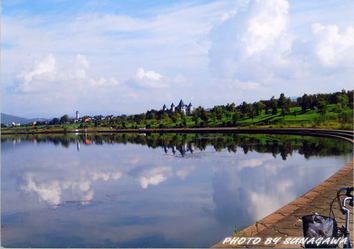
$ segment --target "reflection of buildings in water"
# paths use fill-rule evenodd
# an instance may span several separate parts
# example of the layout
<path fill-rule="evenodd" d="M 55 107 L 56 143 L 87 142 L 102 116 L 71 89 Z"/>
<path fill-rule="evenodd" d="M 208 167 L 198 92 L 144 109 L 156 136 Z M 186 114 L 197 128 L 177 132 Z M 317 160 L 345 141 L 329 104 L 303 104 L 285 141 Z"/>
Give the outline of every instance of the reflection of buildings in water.
<path fill-rule="evenodd" d="M 187 147 L 189 151 L 193 154 L 194 150 L 194 147 L 192 143 L 188 143 Z"/>
<path fill-rule="evenodd" d="M 80 151 L 80 142 L 78 140 L 76 144 L 77 146 L 77 151 Z"/>
<path fill-rule="evenodd" d="M 84 141 L 85 144 L 87 145 L 91 144 L 91 140 L 87 138 L 85 138 Z"/>
<path fill-rule="evenodd" d="M 169 145 L 168 146 L 164 145 L 163 147 L 165 154 L 167 154 L 169 150 L 170 148 L 171 150 L 173 155 L 175 155 L 177 151 L 179 152 L 182 157 L 184 157 L 189 151 L 192 155 L 195 149 L 192 143 L 185 143 L 185 144 L 177 146 L 171 145 L 173 146 Z"/>
<path fill-rule="evenodd" d="M 201 151 L 205 150 L 208 145 L 214 146 L 215 151 L 220 151 L 225 148 L 229 151 L 237 152 L 237 148 L 242 149 L 243 153 L 247 154 L 254 151 L 264 153 L 272 153 L 274 157 L 280 156 L 284 161 L 293 151 L 297 151 L 306 158 L 319 155 L 338 155 L 342 153 L 347 154 L 352 153 L 352 147 L 345 142 L 335 143 L 328 141 L 328 138 L 322 138 L 315 141 L 299 138 L 295 139 L 287 136 L 271 139 L 264 144 L 261 140 L 256 137 L 239 137 L 235 136 L 232 140 L 224 138 L 211 137 L 201 139 L 197 137 L 195 139 L 181 136 L 176 136 L 172 138 L 166 137 L 161 137 L 134 135 L 106 135 L 102 136 L 92 135 L 86 133 L 74 138 L 69 136 L 41 137 L 31 137 L 24 139 L 33 143 L 51 142 L 55 144 L 59 144 L 68 149 L 70 143 L 77 143 L 79 141 L 80 145 L 76 145 L 79 152 L 81 143 L 84 145 L 99 144 L 109 144 L 122 143 L 141 144 L 154 148 L 158 147 L 163 148 L 167 155 L 170 149 L 173 155 L 177 153 L 182 156 L 195 151 L 194 147 Z M 10 139 L 14 145 L 18 143 L 22 142 L 21 138 Z"/>

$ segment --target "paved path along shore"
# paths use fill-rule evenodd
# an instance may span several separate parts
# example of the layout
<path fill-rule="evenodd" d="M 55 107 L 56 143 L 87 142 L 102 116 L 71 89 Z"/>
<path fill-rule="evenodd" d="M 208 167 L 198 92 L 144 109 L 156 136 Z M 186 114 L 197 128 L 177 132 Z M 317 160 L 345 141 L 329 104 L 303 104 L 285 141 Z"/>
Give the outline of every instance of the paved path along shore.
<path fill-rule="evenodd" d="M 352 160 L 333 175 L 322 183 L 305 194 L 285 206 L 238 233 L 236 237 L 260 237 L 263 243 L 267 237 L 282 237 L 282 239 L 289 237 L 301 237 L 303 236 L 301 216 L 317 213 L 328 216 L 330 204 L 332 200 L 336 195 L 336 190 L 342 187 L 353 186 L 353 165 L 354 161 Z M 337 203 L 335 203 L 334 208 L 335 217 L 340 228 L 345 222 L 344 217 L 340 212 Z M 277 244 L 275 245 L 265 245 L 261 243 L 255 246 L 250 245 L 242 247 L 290 247 L 290 245 Z M 222 241 L 212 246 L 217 248 L 234 247 L 241 247 L 239 246 L 223 244 Z M 351 222 L 351 240 L 353 240 L 353 211 L 350 218 Z M 291 247 L 301 247 L 301 245 L 294 245 Z"/>

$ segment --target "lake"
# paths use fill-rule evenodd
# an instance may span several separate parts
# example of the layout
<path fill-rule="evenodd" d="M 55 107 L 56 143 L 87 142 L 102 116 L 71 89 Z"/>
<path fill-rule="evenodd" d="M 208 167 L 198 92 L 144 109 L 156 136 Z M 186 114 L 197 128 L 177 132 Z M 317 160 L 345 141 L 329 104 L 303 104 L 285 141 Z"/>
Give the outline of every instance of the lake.
<path fill-rule="evenodd" d="M 2 247 L 209 247 L 222 239 L 262 218 L 315 187 L 350 161 L 352 157 L 352 145 L 344 141 L 326 138 L 296 136 L 229 134 L 110 134 L 102 135 L 95 134 L 69 135 L 43 135 L 1 136 L 1 193 Z"/>

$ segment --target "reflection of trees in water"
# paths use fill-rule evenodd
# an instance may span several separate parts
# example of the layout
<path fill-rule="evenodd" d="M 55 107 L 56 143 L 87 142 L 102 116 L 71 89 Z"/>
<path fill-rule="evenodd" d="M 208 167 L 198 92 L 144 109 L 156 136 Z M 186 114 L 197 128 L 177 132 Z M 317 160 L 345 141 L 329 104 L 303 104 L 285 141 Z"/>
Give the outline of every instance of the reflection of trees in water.
<path fill-rule="evenodd" d="M 307 158 L 314 156 L 326 156 L 352 153 L 352 148 L 350 144 L 336 139 L 312 137 L 288 135 L 265 135 L 259 134 L 255 135 L 239 134 L 160 134 L 155 133 L 151 134 L 91 134 L 69 135 L 52 135 L 48 136 L 42 135 L 32 135 L 2 136 L 1 142 L 10 141 L 14 143 L 23 141 L 30 141 L 38 143 L 52 143 L 67 148 L 72 144 L 76 144 L 78 151 L 81 145 L 87 145 L 94 144 L 98 145 L 109 144 L 137 144 L 144 145 L 150 148 L 162 148 L 167 153 L 172 152 L 172 154 L 178 153 L 183 156 L 187 153 L 192 153 L 196 150 L 203 151 L 209 146 L 212 146 L 217 152 L 226 149 L 230 152 L 236 152 L 238 147 L 246 154 L 253 151 L 261 153 L 271 153 L 275 158 L 278 154 L 284 160 L 295 151 Z"/>

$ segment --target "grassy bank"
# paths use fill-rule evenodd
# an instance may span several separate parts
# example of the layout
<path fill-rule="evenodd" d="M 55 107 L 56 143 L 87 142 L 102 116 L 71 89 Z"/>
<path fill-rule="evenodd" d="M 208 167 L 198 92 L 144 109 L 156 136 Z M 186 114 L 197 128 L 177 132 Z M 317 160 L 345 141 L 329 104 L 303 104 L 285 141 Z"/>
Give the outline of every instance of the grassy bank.
<path fill-rule="evenodd" d="M 315 109 L 302 112 L 300 107 L 296 107 L 290 108 L 290 112 L 286 115 L 282 115 L 280 109 L 277 114 L 266 114 L 264 110 L 258 115 L 252 118 L 241 118 L 234 120 L 232 112 L 226 112 L 219 120 L 216 116 L 211 116 L 204 120 L 192 116 L 188 116 L 175 120 L 168 118 L 158 120 L 156 119 L 147 119 L 140 122 L 125 122 L 123 126 L 111 121 L 79 123 L 50 125 L 28 126 L 1 128 L 2 132 L 10 133 L 27 132 L 61 132 L 88 131 L 92 132 L 97 131 L 113 131 L 119 129 L 132 129 L 155 128 L 184 128 L 207 127 L 229 127 L 252 128 L 313 128 L 334 129 L 353 130 L 353 110 L 349 108 L 345 108 L 339 112 L 335 105 L 328 105 L 326 114 L 324 114 Z"/>

